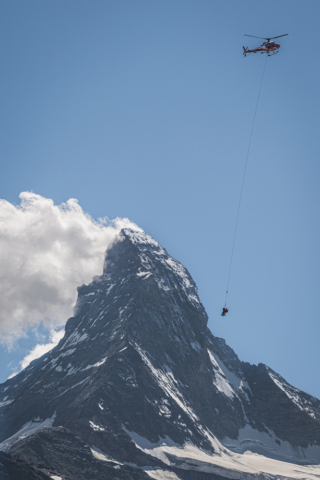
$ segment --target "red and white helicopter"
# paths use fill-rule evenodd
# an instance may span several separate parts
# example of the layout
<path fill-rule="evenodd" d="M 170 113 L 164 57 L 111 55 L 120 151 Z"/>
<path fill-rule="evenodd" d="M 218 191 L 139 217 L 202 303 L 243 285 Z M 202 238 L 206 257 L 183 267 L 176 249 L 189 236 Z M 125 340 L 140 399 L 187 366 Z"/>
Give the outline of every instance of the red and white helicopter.
<path fill-rule="evenodd" d="M 279 52 L 274 52 L 280 48 L 280 45 L 273 41 L 272 40 L 288 35 L 288 34 L 281 35 L 276 37 L 267 38 L 263 37 L 258 37 L 244 34 L 247 36 L 255 38 L 260 38 L 266 40 L 266 42 L 262 43 L 260 47 L 256 48 L 257 49 L 249 50 L 247 46 L 247 48 L 243 47 L 244 52 L 243 53 L 244 57 L 245 56 L 249 53 L 254 53 L 258 52 L 263 53 L 267 53 L 269 57 L 270 56 L 275 54 Z"/>

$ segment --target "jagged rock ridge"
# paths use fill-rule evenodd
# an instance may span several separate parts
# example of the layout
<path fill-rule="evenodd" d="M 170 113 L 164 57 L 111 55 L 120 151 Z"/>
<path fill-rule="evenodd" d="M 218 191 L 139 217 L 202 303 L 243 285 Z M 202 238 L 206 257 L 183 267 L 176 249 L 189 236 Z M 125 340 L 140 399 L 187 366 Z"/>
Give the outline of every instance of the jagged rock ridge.
<path fill-rule="evenodd" d="M 165 468 L 177 466 L 183 471 L 202 469 L 193 460 L 179 460 L 179 448 L 190 445 L 199 452 L 210 452 L 222 458 L 249 450 L 271 457 L 293 462 L 319 463 L 320 459 L 320 401 L 292 387 L 280 376 L 264 365 L 254 366 L 242 363 L 222 339 L 213 336 L 207 327 L 207 315 L 198 297 L 197 288 L 188 271 L 149 236 L 143 232 L 124 229 L 107 251 L 103 275 L 95 278 L 91 284 L 79 288 L 75 316 L 67 320 L 65 336 L 57 347 L 0 387 L 1 430 L 2 449 L 19 452 L 19 437 L 36 431 L 43 426 L 51 427 L 62 426 L 93 448 L 122 463 L 133 463 L 140 467 Z M 219 465 L 210 469 L 211 474 L 228 475 L 228 467 Z"/>

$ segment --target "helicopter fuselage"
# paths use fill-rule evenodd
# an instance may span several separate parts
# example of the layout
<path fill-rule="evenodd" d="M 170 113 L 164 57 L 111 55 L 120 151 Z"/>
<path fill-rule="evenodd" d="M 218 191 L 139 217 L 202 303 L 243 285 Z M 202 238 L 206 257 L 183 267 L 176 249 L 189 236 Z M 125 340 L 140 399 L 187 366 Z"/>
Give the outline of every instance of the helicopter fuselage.
<path fill-rule="evenodd" d="M 278 50 L 280 47 L 280 45 L 274 42 L 264 42 L 261 46 L 255 49 L 250 50 L 247 48 L 243 47 L 244 49 L 244 53 L 245 55 L 248 53 L 258 53 L 256 52 L 267 53 L 272 52 Z"/>

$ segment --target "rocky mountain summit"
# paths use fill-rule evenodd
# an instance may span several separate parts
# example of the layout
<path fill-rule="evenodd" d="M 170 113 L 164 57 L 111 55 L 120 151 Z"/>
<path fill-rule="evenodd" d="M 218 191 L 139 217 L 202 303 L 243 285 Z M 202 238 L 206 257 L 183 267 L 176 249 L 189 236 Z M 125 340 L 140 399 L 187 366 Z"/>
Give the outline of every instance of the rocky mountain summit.
<path fill-rule="evenodd" d="M 224 340 L 214 336 L 207 327 L 207 314 L 199 299 L 196 286 L 186 268 L 168 254 L 160 245 L 144 232 L 123 229 L 107 251 L 103 274 L 94 278 L 91 284 L 79 287 L 74 316 L 67 321 L 64 337 L 53 350 L 33 362 L 19 374 L 0 386 L 0 449 L 16 461 L 29 462 L 43 475 L 64 480 L 112 478 L 201 479 L 242 479 L 320 478 L 320 401 L 288 384 L 279 374 L 262 364 L 256 366 L 241 362 Z"/>

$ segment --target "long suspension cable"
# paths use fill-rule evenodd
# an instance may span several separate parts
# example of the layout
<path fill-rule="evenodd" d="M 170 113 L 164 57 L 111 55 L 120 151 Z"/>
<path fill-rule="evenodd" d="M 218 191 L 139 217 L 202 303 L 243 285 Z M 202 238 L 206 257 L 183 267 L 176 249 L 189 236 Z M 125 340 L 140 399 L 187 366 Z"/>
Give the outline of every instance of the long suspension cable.
<path fill-rule="evenodd" d="M 239 215 L 240 211 L 242 196 L 246 173 L 250 150 L 253 133 L 254 127 L 259 101 L 263 80 L 266 64 L 267 58 L 267 54 L 264 64 L 259 90 L 257 101 L 255 109 L 253 121 L 251 131 L 245 165 L 244 172 L 242 182 L 240 195 L 238 207 L 235 227 L 233 240 L 231 256 L 229 270 L 227 285 L 225 301 L 225 305 L 226 307 L 229 285 L 230 277 L 232 265 L 235 242 L 238 224 Z"/>

